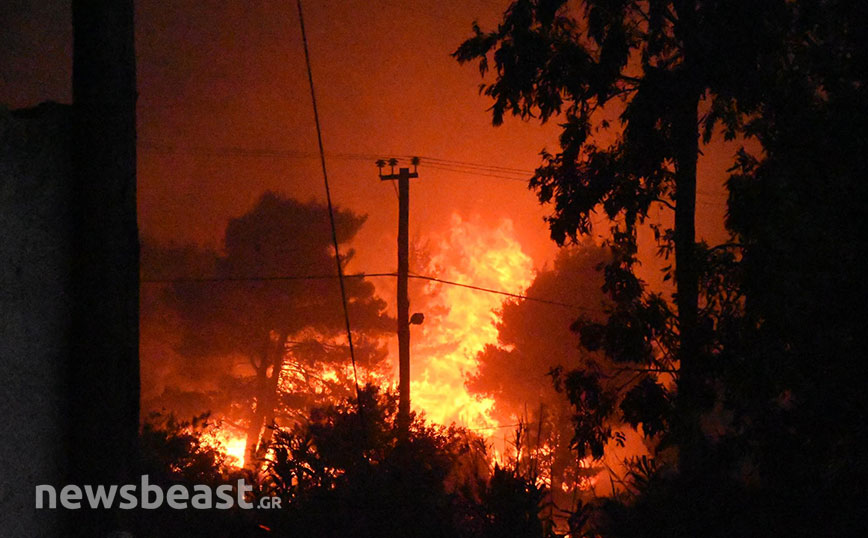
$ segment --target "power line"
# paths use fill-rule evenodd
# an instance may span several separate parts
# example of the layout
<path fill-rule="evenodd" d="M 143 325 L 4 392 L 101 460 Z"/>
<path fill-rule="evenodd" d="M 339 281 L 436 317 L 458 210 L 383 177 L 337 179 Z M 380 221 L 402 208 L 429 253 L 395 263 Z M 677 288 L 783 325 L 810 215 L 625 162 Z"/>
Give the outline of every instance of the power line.
<path fill-rule="evenodd" d="M 496 165 L 484 165 L 477 163 L 465 161 L 454 160 L 428 156 L 419 155 L 418 157 L 428 163 L 439 163 L 451 165 L 456 165 L 474 168 L 482 167 L 482 168 L 498 170 L 505 172 L 524 174 L 533 173 L 533 170 L 507 167 Z"/>
<path fill-rule="evenodd" d="M 358 273 L 338 275 L 281 275 L 257 277 L 188 277 L 157 279 L 153 278 L 144 278 L 139 281 L 144 284 L 207 283 L 232 282 L 261 282 L 311 280 L 320 280 L 342 278 L 362 278 L 397 277 L 397 273 L 386 272 L 378 273 Z M 601 309 L 597 309 L 536 297 L 478 286 L 425 275 L 409 274 L 409 278 L 430 281 L 453 286 L 535 302 L 597 313 L 606 313 Z"/>
<path fill-rule="evenodd" d="M 360 418 L 362 413 L 361 395 L 358 381 L 355 356 L 345 288 L 335 221 L 329 186 L 324 149 L 319 118 L 307 38 L 304 23 L 301 0 L 297 0 L 297 7 L 302 38 L 309 85 L 315 122 L 320 160 L 324 182 L 329 217 L 339 283 L 348 342 L 351 359 L 358 406 Z"/>
<path fill-rule="evenodd" d="M 529 181 L 529 177 L 509 176 L 497 173 L 491 173 L 475 169 L 463 169 L 427 163 L 423 166 L 426 166 L 435 169 L 459 174 L 463 174 L 475 176 L 489 177 L 497 179 L 516 181 L 526 183 Z"/>
<path fill-rule="evenodd" d="M 195 146 L 178 146 L 142 141 L 138 143 L 139 149 L 159 153 L 173 153 L 196 154 L 218 157 L 267 157 L 297 159 L 313 159 L 319 157 L 317 153 L 281 148 L 253 148 L 234 146 L 217 146 L 213 147 Z M 420 155 L 423 166 L 454 173 L 514 181 L 527 182 L 535 170 L 516 168 Z M 374 162 L 381 154 L 342 152 L 335 153 L 325 153 L 328 157 L 342 160 L 369 161 Z M 728 195 L 726 192 L 715 192 L 699 189 L 696 194 L 718 200 Z M 414 156 L 401 156 L 395 158 L 400 162 L 411 162 Z"/>
<path fill-rule="evenodd" d="M 477 427 L 464 427 L 463 429 L 470 431 L 495 430 L 499 429 L 512 428 L 524 425 L 528 425 L 529 424 L 515 423 L 513 424 L 508 424 L 495 426 Z"/>
<path fill-rule="evenodd" d="M 318 153 L 284 148 L 257 148 L 238 146 L 180 146 L 140 140 L 138 144 L 138 148 L 155 153 L 173 153 L 196 154 L 212 156 L 270 157 L 306 159 L 318 158 Z M 428 164 L 466 168 L 472 168 L 516 174 L 531 174 L 534 170 L 499 166 L 473 162 L 419 155 L 420 156 L 401 156 L 395 158 L 400 162 L 411 162 L 414 157 L 418 157 Z M 328 157 L 350 160 L 373 161 L 390 152 L 372 153 L 333 152 L 326 152 Z"/>
<path fill-rule="evenodd" d="M 474 285 L 457 282 L 430 276 L 411 274 L 410 278 L 436 282 L 483 292 L 501 295 L 513 298 L 532 301 L 547 304 L 564 307 L 594 312 L 603 312 L 602 310 L 585 307 L 577 305 L 523 295 Z"/>
<path fill-rule="evenodd" d="M 252 148 L 233 146 L 217 146 L 213 147 L 191 146 L 175 146 L 144 141 L 139 143 L 139 148 L 149 152 L 170 154 L 178 153 L 228 158 L 233 157 L 264 158 L 309 159 L 319 158 L 316 153 L 297 150 L 276 148 Z M 462 174 L 466 174 L 501 179 L 527 182 L 523 175 L 531 175 L 534 171 L 508 168 L 494 165 L 490 165 L 430 157 L 419 157 L 431 168 Z M 357 153 L 326 153 L 328 157 L 338 159 L 371 162 L 375 161 L 380 155 Z M 410 162 L 413 157 L 399 157 L 399 162 Z"/>
<path fill-rule="evenodd" d="M 263 276 L 225 277 L 187 277 L 165 278 L 144 278 L 140 279 L 140 283 L 151 284 L 195 283 L 243 282 L 258 282 L 281 281 L 308 280 L 318 280 L 342 278 L 389 277 L 395 277 L 397 273 L 391 273 L 383 272 L 381 273 L 362 273 L 335 275 L 285 275 Z"/>

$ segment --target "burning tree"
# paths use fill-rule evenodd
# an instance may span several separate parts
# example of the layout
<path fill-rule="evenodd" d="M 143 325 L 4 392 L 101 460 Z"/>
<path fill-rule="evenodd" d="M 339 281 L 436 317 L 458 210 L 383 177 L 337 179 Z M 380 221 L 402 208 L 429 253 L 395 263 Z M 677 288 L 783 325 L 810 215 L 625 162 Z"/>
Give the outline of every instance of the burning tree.
<path fill-rule="evenodd" d="M 491 397 L 495 400 L 493 416 L 501 425 L 523 421 L 523 432 L 538 453 L 547 453 L 547 468 L 542 473 L 550 478 L 550 486 L 555 498 L 562 497 L 564 483 L 573 487 L 578 481 L 579 463 L 569 450 L 573 439 L 570 402 L 552 383 L 552 373 L 557 369 L 581 364 L 587 368 L 596 368 L 612 375 L 614 383 L 618 380 L 613 367 L 602 358 L 580 349 L 579 338 L 569 329 L 579 311 L 573 308 L 531 301 L 513 300 L 501 308 L 497 345 L 489 345 L 477 356 L 478 368 L 468 381 L 468 388 L 473 392 Z M 601 276 L 596 268 L 608 260 L 606 249 L 590 244 L 561 250 L 552 267 L 540 271 L 525 293 L 530 297 L 555 298 L 560 302 L 576 305 L 584 312 L 597 312 L 596 317 L 601 319 L 606 298 L 601 289 Z"/>
<path fill-rule="evenodd" d="M 352 386 L 341 303 L 328 224 L 327 207 L 314 202 L 303 203 L 268 192 L 246 214 L 228 222 L 223 253 L 210 255 L 175 248 L 174 256 L 185 255 L 209 272 L 192 276 L 205 278 L 177 279 L 162 293 L 178 331 L 177 350 L 189 369 L 223 386 L 209 389 L 227 411 L 233 407 L 240 412 L 239 422 L 245 424 L 247 444 L 245 459 L 250 462 L 260 455 L 272 432 L 268 426 L 278 419 L 293 420 L 295 411 L 303 411 L 330 398 L 344 398 Z M 385 315 L 385 303 L 375 295 L 373 284 L 362 278 L 349 278 L 345 282 L 354 335 L 357 363 L 368 372 L 377 369 L 386 354 L 376 337 L 394 328 L 392 320 Z M 345 245 L 354 237 L 366 219 L 349 211 L 338 210 L 335 215 L 338 242 Z M 156 260 L 174 257 L 171 250 L 156 253 Z M 246 364 L 234 369 L 233 357 L 244 357 Z M 354 252 L 345 248 L 342 263 L 347 264 Z"/>

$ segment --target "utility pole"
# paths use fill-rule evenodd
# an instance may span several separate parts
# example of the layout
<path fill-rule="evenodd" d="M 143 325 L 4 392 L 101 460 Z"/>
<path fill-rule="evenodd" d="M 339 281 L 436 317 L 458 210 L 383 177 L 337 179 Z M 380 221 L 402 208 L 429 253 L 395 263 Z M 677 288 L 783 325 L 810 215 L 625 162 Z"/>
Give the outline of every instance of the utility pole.
<path fill-rule="evenodd" d="M 399 391 L 398 430 L 399 440 L 406 441 L 409 433 L 410 415 L 410 326 L 408 289 L 409 257 L 409 235 L 408 231 L 409 211 L 409 179 L 418 178 L 417 167 L 419 159 L 415 156 L 412 160 L 413 172 L 408 168 L 401 168 L 395 174 L 395 167 L 398 163 L 397 159 L 389 159 L 390 173 L 383 175 L 383 168 L 387 162 L 383 160 L 377 161 L 380 180 L 398 180 L 399 213 L 398 246 L 397 310 L 397 331 L 399 343 Z"/>
<path fill-rule="evenodd" d="M 125 484 L 138 475 L 140 375 L 139 370 L 139 253 L 136 194 L 136 80 L 134 38 L 134 0 L 72 0 L 73 55 L 73 111 L 72 140 L 73 198 L 70 204 L 74 222 L 69 233 L 74 255 L 70 274 L 71 334 L 71 356 L 67 384 L 69 391 L 69 483 Z M 82 510 L 72 517 L 69 535 L 104 536 L 131 527 L 131 514 L 116 510 Z"/>

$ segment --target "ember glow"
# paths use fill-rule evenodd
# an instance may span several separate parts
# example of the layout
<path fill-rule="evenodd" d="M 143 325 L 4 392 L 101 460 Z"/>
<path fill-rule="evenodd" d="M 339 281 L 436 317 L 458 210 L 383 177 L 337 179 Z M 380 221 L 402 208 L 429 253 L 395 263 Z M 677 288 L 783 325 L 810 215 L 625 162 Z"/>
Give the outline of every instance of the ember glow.
<path fill-rule="evenodd" d="M 245 453 L 246 441 L 245 437 L 222 433 L 223 445 L 225 448 L 227 456 L 230 458 L 229 464 L 240 468 L 244 466 L 245 460 Z"/>
<path fill-rule="evenodd" d="M 507 296 L 436 282 L 415 282 L 418 297 L 411 297 L 411 311 L 425 313 L 425 323 L 412 327 L 411 372 L 411 408 L 430 422 L 445 425 L 453 424 L 473 429 L 491 442 L 497 456 L 505 453 L 504 436 L 509 437 L 511 430 L 493 419 L 491 412 L 495 401 L 475 395 L 466 388 L 466 378 L 477 369 L 477 355 L 486 345 L 497 343 L 499 310 Z M 463 284 L 520 294 L 530 285 L 534 277 L 532 260 L 518 241 L 512 221 L 506 218 L 492 224 L 478 216 L 466 218 L 453 213 L 445 230 L 428 235 L 426 259 L 420 266 L 411 267 L 411 272 Z M 298 334 L 290 337 L 278 385 L 281 393 L 304 402 L 298 416 L 276 416 L 278 425 L 287 426 L 302 416 L 308 407 L 322 405 L 351 396 L 354 374 L 350 364 L 312 362 L 303 358 L 308 346 L 317 345 L 332 354 L 346 344 L 340 337 L 324 342 L 316 334 Z M 206 444 L 224 451 L 229 457 L 227 463 L 240 468 L 245 466 L 246 433 L 229 424 L 230 416 L 218 416 L 213 430 L 203 439 Z M 397 391 L 397 371 L 372 370 L 358 365 L 358 384 L 370 383 Z M 383 296 L 387 296 L 395 281 L 381 282 Z M 251 377 L 254 372 L 243 369 L 232 373 L 235 377 Z"/>
<path fill-rule="evenodd" d="M 223 452 L 227 456 L 226 463 L 232 467 L 243 468 L 245 461 L 245 456 L 246 440 L 244 436 L 233 433 L 229 427 L 222 424 L 222 422 L 218 422 L 212 430 L 201 437 L 202 444 Z"/>
<path fill-rule="evenodd" d="M 426 293 L 435 297 L 426 307 L 426 322 L 413 333 L 411 398 L 414 409 L 423 412 L 430 421 L 447 425 L 453 422 L 461 426 L 484 429 L 480 433 L 493 434 L 497 425 L 490 415 L 494 400 L 473 396 L 465 387 L 465 377 L 477 368 L 476 357 L 485 345 L 497 342 L 497 309 L 503 304 L 504 296 L 432 282 L 427 285 Z M 532 260 L 522 249 L 515 237 L 512 221 L 503 218 L 496 227 L 486 226 L 478 217 L 467 220 L 454 213 L 450 220 L 450 227 L 444 234 L 431 238 L 431 262 L 426 272 L 445 280 L 520 294 L 533 281 Z"/>

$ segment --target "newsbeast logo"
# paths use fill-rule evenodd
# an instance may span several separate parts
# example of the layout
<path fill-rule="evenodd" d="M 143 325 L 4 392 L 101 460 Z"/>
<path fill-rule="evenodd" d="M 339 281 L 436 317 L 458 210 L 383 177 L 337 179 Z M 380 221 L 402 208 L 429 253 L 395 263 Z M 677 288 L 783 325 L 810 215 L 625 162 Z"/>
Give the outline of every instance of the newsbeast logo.
<path fill-rule="evenodd" d="M 158 509 L 164 504 L 172 509 L 183 510 L 188 508 L 205 510 L 210 509 L 228 510 L 236 506 L 242 509 L 269 509 L 280 508 L 281 501 L 280 497 L 262 497 L 256 504 L 245 499 L 254 489 L 242 479 L 238 479 L 236 486 L 228 484 L 215 487 L 199 484 L 192 486 L 192 492 L 187 486 L 178 484 L 168 487 L 164 493 L 163 486 L 149 483 L 147 475 L 142 475 L 140 484 L 130 484 L 119 486 L 65 485 L 59 491 L 52 485 L 37 485 L 35 489 L 35 501 L 36 509 L 55 509 L 59 506 L 65 509 L 74 510 L 85 508 L 97 509 L 102 508 L 106 509 L 114 507 L 130 510 L 140 508 L 148 510 Z"/>

